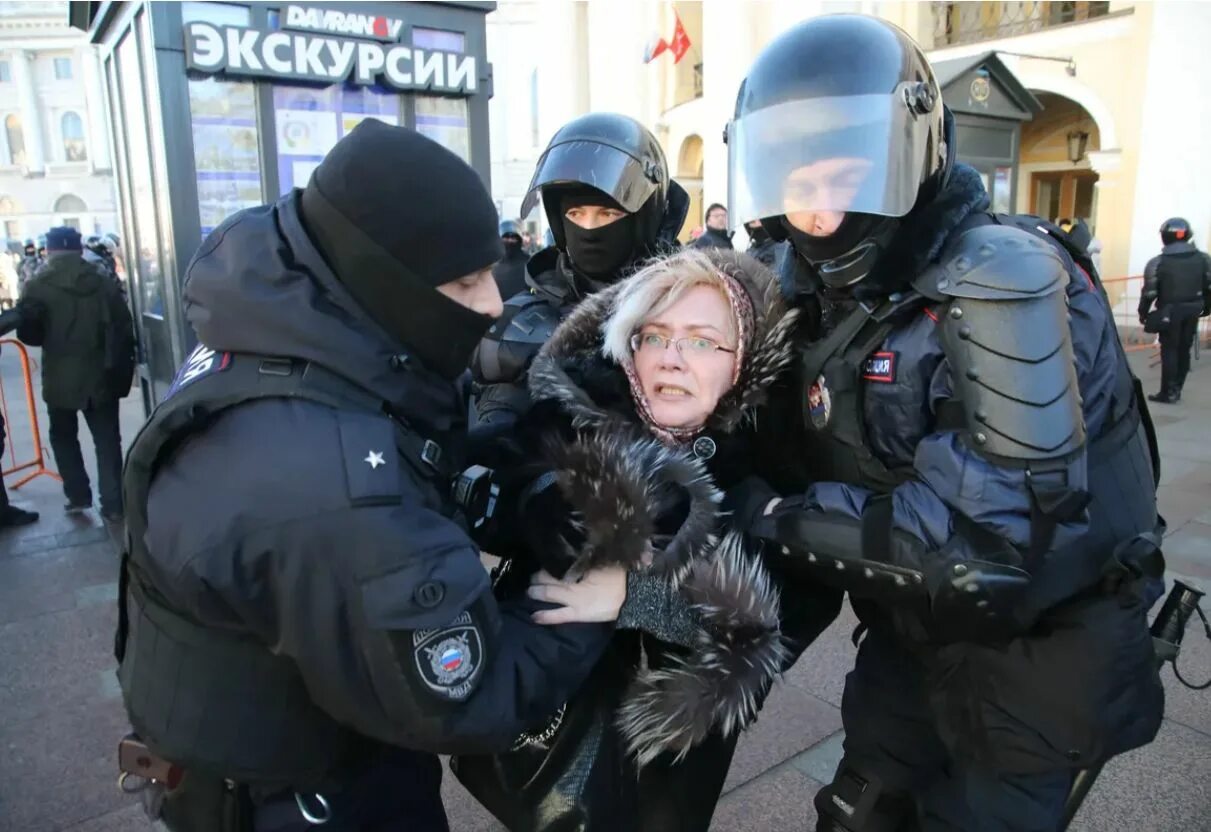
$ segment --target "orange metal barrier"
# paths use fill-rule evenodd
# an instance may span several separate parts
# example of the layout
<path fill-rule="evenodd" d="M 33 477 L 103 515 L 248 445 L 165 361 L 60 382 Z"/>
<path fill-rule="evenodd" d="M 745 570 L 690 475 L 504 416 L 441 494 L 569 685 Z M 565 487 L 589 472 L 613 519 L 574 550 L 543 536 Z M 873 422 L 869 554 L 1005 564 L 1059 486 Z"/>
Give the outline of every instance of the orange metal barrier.
<path fill-rule="evenodd" d="M 30 469 L 34 470 L 9 487 L 15 491 L 41 474 L 61 482 L 60 475 L 45 466 L 47 454 L 42 445 L 41 433 L 32 380 L 31 364 L 27 348 L 21 342 L 11 339 L 2 339 L 0 345 L 15 347 L 20 358 L 22 366 L 26 402 L 29 412 L 35 456 L 33 460 L 18 464 L 15 454 L 14 444 L 11 440 L 11 433 L 8 438 L 8 454 L 11 465 L 2 470 L 3 476 Z M 11 423 L 2 377 L 0 377 L 0 409 L 3 413 L 7 431 L 11 431 Z"/>

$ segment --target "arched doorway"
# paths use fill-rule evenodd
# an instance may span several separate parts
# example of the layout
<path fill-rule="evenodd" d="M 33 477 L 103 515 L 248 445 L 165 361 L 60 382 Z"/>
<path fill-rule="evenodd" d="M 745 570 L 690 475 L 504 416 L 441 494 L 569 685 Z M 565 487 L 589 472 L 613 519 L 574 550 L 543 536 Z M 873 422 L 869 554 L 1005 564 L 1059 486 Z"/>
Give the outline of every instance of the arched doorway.
<path fill-rule="evenodd" d="M 1032 120 L 1022 125 L 1019 192 L 1027 200 L 1022 207 L 1025 211 L 1055 222 L 1082 219 L 1096 232 L 1097 222 L 1097 183 L 1100 176 L 1090 166 L 1089 153 L 1101 150 L 1102 140 L 1098 124 L 1087 110 L 1076 101 L 1054 93 L 1035 91 L 1036 96 L 1045 109 Z"/>
<path fill-rule="evenodd" d="M 692 231 L 702 224 L 703 204 L 703 168 L 704 150 L 702 138 L 697 135 L 690 135 L 683 140 L 679 153 L 676 180 L 688 192 L 690 204 L 685 223 L 677 238 L 683 243 L 688 242 Z"/>
<path fill-rule="evenodd" d="M 83 229 L 82 215 L 87 212 L 87 205 L 81 198 L 73 194 L 64 194 L 56 200 L 53 209 L 54 213 L 60 217 L 60 224 L 74 228 L 78 231 Z"/>

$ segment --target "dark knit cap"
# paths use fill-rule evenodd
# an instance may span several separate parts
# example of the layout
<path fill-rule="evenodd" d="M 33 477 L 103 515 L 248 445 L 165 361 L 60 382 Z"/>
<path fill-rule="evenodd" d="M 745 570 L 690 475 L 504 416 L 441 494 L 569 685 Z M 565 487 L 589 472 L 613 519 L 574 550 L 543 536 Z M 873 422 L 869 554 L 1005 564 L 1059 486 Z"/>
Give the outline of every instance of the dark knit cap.
<path fill-rule="evenodd" d="M 64 226 L 51 228 L 46 235 L 46 248 L 48 252 L 55 251 L 83 251 L 82 238 L 79 231 L 71 227 Z"/>
<path fill-rule="evenodd" d="M 470 354 L 491 322 L 436 291 L 436 287 L 492 266 L 504 254 L 494 202 L 476 172 L 454 153 L 414 131 L 366 118 L 335 145 L 313 173 L 302 195 L 302 215 L 309 234 L 338 278 L 371 316 L 436 371 L 451 378 L 465 368 Z"/>
<path fill-rule="evenodd" d="M 365 119 L 335 145 L 314 172 L 303 198 L 320 193 L 332 207 L 428 285 L 436 287 L 494 264 L 503 255 L 498 230 L 498 217 L 493 200 L 478 175 L 461 158 L 434 141 L 410 129 L 388 125 L 375 119 Z"/>

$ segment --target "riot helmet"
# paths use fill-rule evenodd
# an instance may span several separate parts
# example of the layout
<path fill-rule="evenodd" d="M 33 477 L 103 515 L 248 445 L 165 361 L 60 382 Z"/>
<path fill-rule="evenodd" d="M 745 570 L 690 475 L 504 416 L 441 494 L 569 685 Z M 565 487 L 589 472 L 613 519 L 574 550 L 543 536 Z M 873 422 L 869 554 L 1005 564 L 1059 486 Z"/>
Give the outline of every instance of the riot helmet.
<path fill-rule="evenodd" d="M 734 223 L 760 220 L 775 239 L 790 239 L 827 287 L 842 288 L 855 284 L 869 273 L 894 236 L 901 219 L 942 187 L 953 161 L 947 142 L 947 122 L 939 86 L 924 52 L 899 28 L 876 17 L 845 14 L 812 18 L 790 29 L 761 51 L 740 88 L 733 120 L 728 126 L 730 209 Z"/>
<path fill-rule="evenodd" d="M 555 245 L 566 252 L 568 244 L 565 232 L 564 207 L 569 198 L 620 209 L 630 215 L 626 221 L 632 224 L 630 259 L 656 251 L 660 242 L 673 239 L 684 221 L 688 200 L 681 189 L 671 181 L 664 153 L 658 141 L 643 125 L 631 117 L 612 113 L 591 113 L 573 120 L 557 131 L 540 158 L 521 209 L 523 218 L 532 211 L 541 195 Z"/>
<path fill-rule="evenodd" d="M 499 233 L 502 238 L 509 237 L 515 237 L 519 243 L 522 239 L 522 227 L 518 222 L 511 220 L 505 220 L 500 222 L 499 227 Z"/>
<path fill-rule="evenodd" d="M 1180 242 L 1190 243 L 1193 239 L 1193 232 L 1188 221 L 1180 217 L 1173 217 L 1165 221 L 1160 228 L 1160 234 L 1164 245 Z"/>
<path fill-rule="evenodd" d="M 35 242 L 32 238 L 27 238 L 24 242 L 24 255 L 30 257 L 36 256 L 37 252 L 37 248 Z"/>

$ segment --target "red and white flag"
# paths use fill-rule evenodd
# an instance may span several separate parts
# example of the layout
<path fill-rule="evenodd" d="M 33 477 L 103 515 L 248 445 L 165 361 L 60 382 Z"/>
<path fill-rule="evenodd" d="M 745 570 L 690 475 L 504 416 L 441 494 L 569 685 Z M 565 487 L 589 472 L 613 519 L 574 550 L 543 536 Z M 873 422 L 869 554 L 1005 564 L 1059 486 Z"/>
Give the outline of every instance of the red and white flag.
<path fill-rule="evenodd" d="M 679 63 L 691 47 L 691 42 L 679 16 L 675 12 L 676 25 L 672 38 L 668 41 L 658 36 L 654 36 L 645 47 L 644 64 L 648 63 L 666 51 L 674 55 L 674 64 Z"/>

